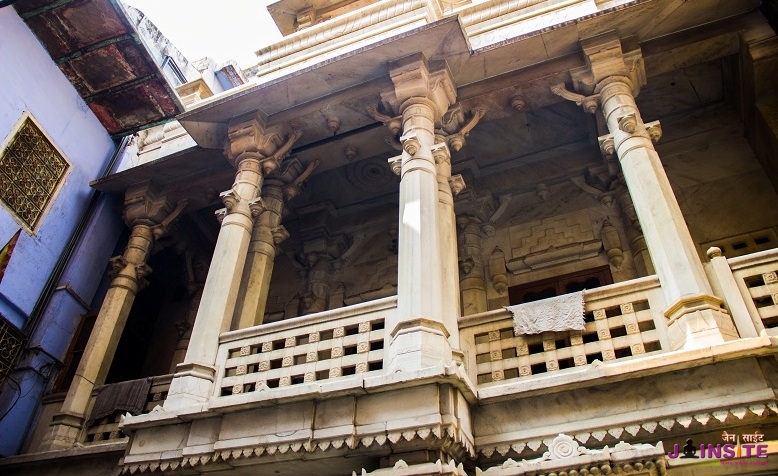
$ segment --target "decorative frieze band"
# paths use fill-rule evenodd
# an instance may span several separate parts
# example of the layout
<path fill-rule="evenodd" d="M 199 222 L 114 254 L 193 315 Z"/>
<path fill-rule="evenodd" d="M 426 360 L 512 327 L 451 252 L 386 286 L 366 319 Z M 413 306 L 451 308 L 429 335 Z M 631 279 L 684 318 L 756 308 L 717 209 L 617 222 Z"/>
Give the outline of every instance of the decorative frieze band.
<path fill-rule="evenodd" d="M 472 457 L 476 454 L 472 442 L 461 430 L 453 425 L 434 425 L 436 426 L 423 427 L 362 436 L 350 435 L 334 438 L 315 440 L 310 439 L 218 451 L 212 453 L 189 456 L 174 460 L 129 464 L 124 466 L 121 474 L 150 473 L 160 473 L 181 468 L 195 468 L 209 464 L 290 453 L 313 453 L 340 449 L 344 446 L 352 450 L 361 447 L 368 448 L 375 444 L 382 445 L 389 443 L 396 444 L 402 441 L 411 442 L 418 439 L 424 441 L 445 440 L 449 446 L 459 447 L 459 451 Z"/>
<path fill-rule="evenodd" d="M 688 429 L 695 420 L 704 426 L 724 424 L 733 417 L 739 421 L 751 414 L 757 417 L 763 417 L 769 412 L 778 415 L 778 404 L 774 401 L 771 401 L 726 409 L 721 409 L 689 415 L 682 415 L 660 420 L 606 428 L 600 428 L 574 434 L 574 439 L 582 444 L 593 441 L 603 442 L 608 436 L 618 440 L 626 433 L 631 437 L 635 437 L 640 433 L 654 434 L 662 429 L 669 431 L 678 426 Z M 478 450 L 482 455 L 488 458 L 497 453 L 501 456 L 505 456 L 511 452 L 521 455 L 527 448 L 534 454 L 544 447 L 548 449 L 556 436 L 547 436 L 549 437 L 514 441 L 498 445 L 479 445 Z"/>

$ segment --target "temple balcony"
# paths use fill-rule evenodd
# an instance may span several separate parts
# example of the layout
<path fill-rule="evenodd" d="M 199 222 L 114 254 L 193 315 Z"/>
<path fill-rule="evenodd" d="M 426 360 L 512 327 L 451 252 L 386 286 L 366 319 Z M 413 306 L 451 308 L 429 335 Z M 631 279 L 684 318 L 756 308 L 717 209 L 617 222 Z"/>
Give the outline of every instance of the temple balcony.
<path fill-rule="evenodd" d="M 666 305 L 658 279 L 654 275 L 585 291 L 586 330 L 514 336 L 513 321 L 506 308 L 460 317 L 461 363 L 420 370 L 388 372 L 385 351 L 394 339 L 384 323 L 396 312 L 396 296 L 220 334 L 216 378 L 210 399 L 202 405 L 167 412 L 161 407 L 148 414 L 124 418 L 119 428 L 134 434 L 124 460 L 125 471 L 173 468 L 226 468 L 269 464 L 265 469 L 310 457 L 331 463 L 336 456 L 352 455 L 354 465 L 373 469 L 389 443 L 409 455 L 435 440 L 449 438 L 460 459 L 476 458 L 482 469 L 506 458 L 529 458 L 542 454 L 560 432 L 574 437 L 579 444 L 594 447 L 626 442 L 656 442 L 690 433 L 759 424 L 777 412 L 772 389 L 759 375 L 760 359 L 775 354 L 778 250 L 770 250 L 726 260 L 728 272 L 717 269 L 714 256 L 707 270 L 713 282 L 729 282 L 730 299 L 721 308 L 736 314 L 739 307 L 750 308 L 751 330 L 734 316 L 735 338 L 703 347 L 672 344 L 675 323 L 665 316 Z M 321 474 L 337 474 L 342 468 L 335 466 Z"/>

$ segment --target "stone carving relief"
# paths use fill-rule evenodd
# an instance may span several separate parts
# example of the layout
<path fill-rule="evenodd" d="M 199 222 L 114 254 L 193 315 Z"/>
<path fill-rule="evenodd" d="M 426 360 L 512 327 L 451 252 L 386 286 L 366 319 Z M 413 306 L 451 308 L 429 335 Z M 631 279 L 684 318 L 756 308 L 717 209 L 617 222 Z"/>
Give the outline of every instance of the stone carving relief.
<path fill-rule="evenodd" d="M 578 211 L 510 227 L 511 258 L 506 263 L 508 269 L 514 274 L 518 274 L 597 256 L 602 246 L 601 241 L 595 238 L 591 220 L 587 211 Z"/>

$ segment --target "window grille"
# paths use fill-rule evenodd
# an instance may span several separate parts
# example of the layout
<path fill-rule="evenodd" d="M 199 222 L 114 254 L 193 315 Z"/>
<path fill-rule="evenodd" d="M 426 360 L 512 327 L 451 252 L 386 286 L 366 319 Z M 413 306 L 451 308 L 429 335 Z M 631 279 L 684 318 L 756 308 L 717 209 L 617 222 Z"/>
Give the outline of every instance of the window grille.
<path fill-rule="evenodd" d="M 63 178 L 70 165 L 29 116 L 27 116 L 0 154 L 0 199 L 16 216 L 19 220 L 31 230 L 35 228 Z"/>
<path fill-rule="evenodd" d="M 15 363 L 23 346 L 23 335 L 0 314 L 0 389 L 5 382 L 6 378 L 12 370 Z"/>

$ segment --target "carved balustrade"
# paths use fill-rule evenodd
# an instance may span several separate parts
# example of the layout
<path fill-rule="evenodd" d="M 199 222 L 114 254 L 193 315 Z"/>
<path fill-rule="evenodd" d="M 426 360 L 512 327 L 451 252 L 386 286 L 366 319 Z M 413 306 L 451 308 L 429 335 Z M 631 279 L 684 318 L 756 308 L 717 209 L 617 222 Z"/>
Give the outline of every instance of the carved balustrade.
<path fill-rule="evenodd" d="M 512 315 L 506 308 L 460 318 L 461 345 L 465 355 L 465 362 L 470 379 L 480 385 L 514 379 L 525 379 L 540 375 L 549 375 L 569 369 L 579 369 L 592 365 L 595 361 L 608 362 L 670 350 L 666 330 L 666 319 L 662 312 L 666 306 L 657 277 L 652 276 L 585 291 L 585 331 L 548 332 L 534 335 L 514 335 Z"/>
<path fill-rule="evenodd" d="M 396 297 L 390 297 L 354 306 L 332 310 L 222 334 L 217 359 L 218 374 L 215 398 L 254 392 L 271 392 L 275 389 L 342 378 L 358 378 L 365 374 L 383 369 L 384 352 L 385 320 L 388 313 L 396 311 Z"/>
<path fill-rule="evenodd" d="M 741 294 L 751 315 L 758 316 L 767 333 L 771 335 L 778 335 L 778 249 L 771 249 L 739 257 L 731 258 L 727 260 Z"/>
<path fill-rule="evenodd" d="M 122 417 L 122 413 L 117 411 L 112 415 L 98 419 L 87 427 L 84 438 L 84 444 L 90 444 L 103 443 L 109 441 L 114 441 L 123 439 L 127 436 L 119 429 L 119 423 Z M 150 413 L 156 406 L 161 406 L 165 399 L 173 376 L 172 374 L 153 377 L 142 414 Z M 95 391 L 92 398 L 94 402 L 97 392 Z"/>

